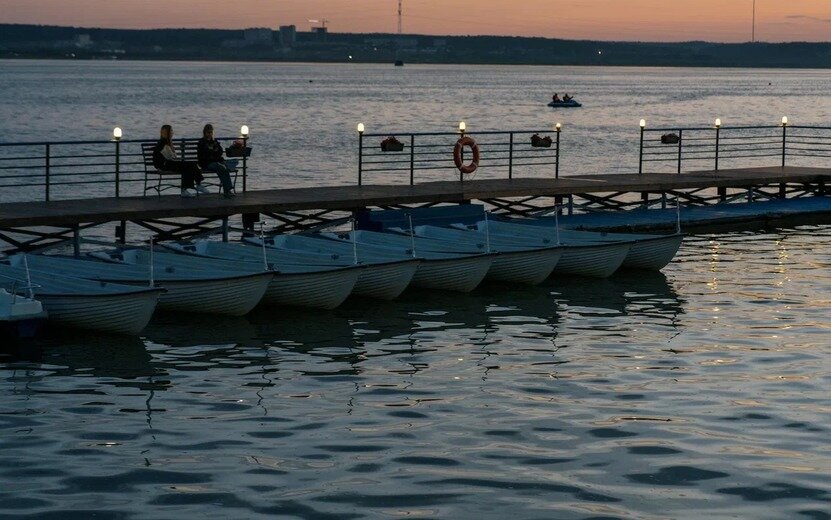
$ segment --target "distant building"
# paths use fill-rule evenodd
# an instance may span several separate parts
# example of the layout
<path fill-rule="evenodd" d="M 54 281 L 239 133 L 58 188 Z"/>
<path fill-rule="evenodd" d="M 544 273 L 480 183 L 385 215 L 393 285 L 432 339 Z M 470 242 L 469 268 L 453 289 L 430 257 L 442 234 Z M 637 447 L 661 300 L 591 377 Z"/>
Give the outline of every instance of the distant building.
<path fill-rule="evenodd" d="M 91 36 L 88 34 L 80 34 L 76 36 L 75 42 L 75 46 L 79 48 L 90 48 L 93 44 Z"/>
<path fill-rule="evenodd" d="M 285 26 L 279 26 L 279 32 L 280 44 L 284 47 L 292 47 L 296 43 L 297 39 L 297 30 L 295 25 L 289 25 Z"/>
<path fill-rule="evenodd" d="M 311 27 L 311 31 L 317 41 L 327 41 L 328 28 L 326 27 Z"/>
<path fill-rule="evenodd" d="M 273 33 L 271 29 L 267 28 L 250 28 L 244 30 L 244 38 L 245 46 L 273 46 Z"/>

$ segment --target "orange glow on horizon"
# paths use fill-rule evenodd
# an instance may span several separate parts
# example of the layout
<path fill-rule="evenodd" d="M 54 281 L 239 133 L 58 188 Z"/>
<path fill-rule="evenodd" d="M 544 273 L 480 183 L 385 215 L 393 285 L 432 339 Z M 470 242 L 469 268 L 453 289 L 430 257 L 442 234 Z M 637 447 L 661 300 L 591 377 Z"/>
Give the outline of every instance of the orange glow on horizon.
<path fill-rule="evenodd" d="M 699 0 L 695 2 L 672 2 L 665 0 L 526 0 L 519 2 L 500 0 L 480 0 L 463 4 L 444 0 L 404 0 L 403 32 L 412 34 L 538 36 L 551 38 L 652 41 L 680 41 L 699 40 L 737 42 L 750 41 L 752 0 Z M 165 0 L 0 0 L 0 23 L 18 23 L 119 28 L 243 28 L 295 24 L 299 30 L 309 31 L 309 19 L 327 19 L 332 32 L 377 32 L 392 33 L 397 30 L 397 0 L 391 0 Z M 756 37 L 758 41 L 828 41 L 831 27 L 831 3 L 827 0 L 757 0 Z"/>

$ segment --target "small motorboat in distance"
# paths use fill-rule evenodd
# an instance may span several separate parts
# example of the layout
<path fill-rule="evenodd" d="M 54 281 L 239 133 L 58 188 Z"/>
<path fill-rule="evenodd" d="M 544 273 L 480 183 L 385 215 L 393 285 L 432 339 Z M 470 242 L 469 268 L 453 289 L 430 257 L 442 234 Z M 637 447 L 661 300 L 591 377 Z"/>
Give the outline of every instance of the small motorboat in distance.
<path fill-rule="evenodd" d="M 138 287 L 57 275 L 33 269 L 17 268 L 0 262 L 0 286 L 10 292 L 20 292 L 27 288 L 35 299 L 41 302 L 51 321 L 59 324 L 79 328 L 133 335 L 138 334 L 147 324 L 151 318 L 163 289 Z"/>
<path fill-rule="evenodd" d="M 582 107 L 582 104 L 572 99 L 571 100 L 565 101 L 559 100 L 561 101 L 552 101 L 547 104 L 548 107 L 557 108 L 573 108 Z"/>
<path fill-rule="evenodd" d="M 47 315 L 39 301 L 10 292 L 0 288 L 0 337 L 9 337 L 17 339 L 33 338 L 46 320 Z"/>

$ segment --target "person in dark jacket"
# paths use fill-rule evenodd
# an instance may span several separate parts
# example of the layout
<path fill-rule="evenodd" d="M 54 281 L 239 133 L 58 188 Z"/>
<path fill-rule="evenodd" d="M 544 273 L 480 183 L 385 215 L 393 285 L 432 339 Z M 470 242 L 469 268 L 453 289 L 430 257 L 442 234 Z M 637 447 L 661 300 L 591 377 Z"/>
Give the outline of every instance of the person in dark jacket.
<path fill-rule="evenodd" d="M 231 179 L 230 172 L 236 168 L 236 161 L 232 160 L 226 161 L 223 155 L 223 149 L 220 143 L 214 137 L 214 132 L 212 124 L 207 124 L 203 129 L 203 137 L 198 141 L 197 148 L 197 157 L 199 166 L 205 171 L 210 171 L 217 174 L 222 184 L 224 196 L 227 198 L 233 197 L 233 186 Z"/>
<path fill-rule="evenodd" d="M 181 196 L 187 198 L 195 197 L 199 193 L 207 194 L 208 190 L 201 185 L 203 177 L 197 162 L 181 160 L 172 142 L 173 133 L 171 125 L 163 125 L 160 130 L 160 138 L 153 150 L 153 164 L 159 171 L 173 171 L 181 174 Z"/>

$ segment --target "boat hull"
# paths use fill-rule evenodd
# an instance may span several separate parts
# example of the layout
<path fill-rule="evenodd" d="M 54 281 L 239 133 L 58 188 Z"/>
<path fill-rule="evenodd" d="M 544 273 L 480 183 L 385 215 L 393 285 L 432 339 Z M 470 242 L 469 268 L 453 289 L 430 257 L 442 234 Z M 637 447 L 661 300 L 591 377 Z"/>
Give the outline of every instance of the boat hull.
<path fill-rule="evenodd" d="M 599 278 L 606 278 L 610 276 L 621 267 L 631 247 L 631 243 L 616 243 L 612 244 L 597 244 L 582 246 L 563 246 L 563 253 L 553 273 L 555 275 L 567 274 Z"/>
<path fill-rule="evenodd" d="M 37 297 L 41 302 L 51 321 L 64 326 L 114 333 L 136 335 L 147 325 L 157 305 L 161 291 L 147 291 L 135 293 L 123 293 L 95 295 L 61 295 L 39 294 Z"/>
<path fill-rule="evenodd" d="M 361 267 L 354 267 L 304 273 L 276 273 L 269 286 L 262 300 L 264 304 L 283 306 L 296 306 L 331 310 L 341 305 L 352 292 L 361 273 Z"/>
<path fill-rule="evenodd" d="M 391 300 L 396 298 L 409 286 L 419 267 L 420 261 L 415 259 L 406 261 L 375 264 L 365 264 L 354 287 L 353 294 L 374 299 Z"/>
<path fill-rule="evenodd" d="M 221 279 L 215 279 L 179 281 L 165 281 L 159 282 L 159 286 L 167 290 L 159 299 L 159 309 L 179 311 L 240 316 L 247 314 L 257 306 L 263 298 L 273 277 L 272 273 L 265 272 L 246 276 Z"/>
<path fill-rule="evenodd" d="M 677 253 L 683 240 L 683 235 L 678 234 L 654 239 L 640 240 L 634 243 L 625 259 L 622 267 L 629 269 L 651 270 L 658 271 L 670 263 Z"/>
<path fill-rule="evenodd" d="M 412 286 L 436 290 L 460 292 L 471 292 L 480 284 L 487 274 L 493 262 L 494 255 L 477 255 L 445 259 L 423 259 L 412 281 Z"/>
<path fill-rule="evenodd" d="M 562 252 L 559 248 L 548 248 L 543 249 L 509 252 L 501 252 L 494 260 L 486 276 L 489 279 L 531 285 L 539 284 L 550 276 L 561 258 Z"/>

